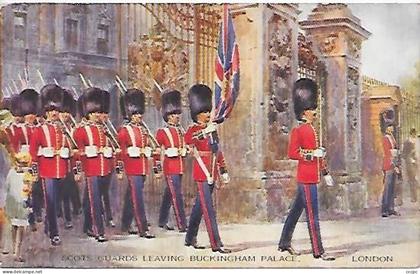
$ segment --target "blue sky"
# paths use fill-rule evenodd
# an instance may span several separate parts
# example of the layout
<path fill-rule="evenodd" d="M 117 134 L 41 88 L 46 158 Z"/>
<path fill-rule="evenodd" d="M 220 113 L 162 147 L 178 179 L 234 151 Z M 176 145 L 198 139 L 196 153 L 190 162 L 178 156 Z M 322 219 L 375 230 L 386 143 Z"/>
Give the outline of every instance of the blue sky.
<path fill-rule="evenodd" d="M 414 65 L 417 60 L 420 60 L 420 4 L 355 4 L 348 4 L 354 15 L 361 19 L 362 26 L 372 33 L 369 39 L 362 44 L 362 74 L 366 75 L 391 84 L 399 84 L 401 77 L 414 74 Z M 300 15 L 300 20 L 304 20 L 316 4 L 304 4 L 300 3 L 298 8 L 303 11 Z"/>

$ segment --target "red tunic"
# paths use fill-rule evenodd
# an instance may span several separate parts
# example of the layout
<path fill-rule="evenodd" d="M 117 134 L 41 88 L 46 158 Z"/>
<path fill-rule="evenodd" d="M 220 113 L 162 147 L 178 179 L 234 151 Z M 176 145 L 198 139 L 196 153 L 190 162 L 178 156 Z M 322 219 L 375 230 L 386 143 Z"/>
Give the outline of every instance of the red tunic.
<path fill-rule="evenodd" d="M 164 128 L 160 128 L 156 133 L 156 139 L 160 146 L 164 149 L 171 148 L 169 147 L 174 147 L 179 149 L 184 147 L 184 135 L 181 129 L 172 126 L 168 126 L 170 136 L 172 137 L 173 144 L 171 144 L 171 141 L 168 136 L 165 132 Z M 174 175 L 183 174 L 184 165 L 182 156 L 174 157 L 169 157 L 165 155 L 163 162 L 163 171 L 165 175 Z M 159 155 L 156 159 L 154 160 L 159 160 Z"/>
<path fill-rule="evenodd" d="M 324 163 L 323 159 L 318 158 L 314 158 L 311 160 L 304 159 L 303 155 L 302 150 L 314 150 L 319 147 L 317 135 L 315 130 L 313 126 L 309 123 L 305 123 L 296 127 L 292 129 L 290 138 L 289 142 L 288 153 L 288 157 L 294 160 L 298 160 L 297 173 L 297 183 L 303 183 L 307 184 L 309 183 L 314 184 L 319 183 L 320 179 L 320 172 L 324 167 Z"/>
<path fill-rule="evenodd" d="M 103 153 L 98 153 L 97 157 L 87 158 L 85 152 L 85 146 L 96 146 L 99 152 L 105 147 L 111 147 L 108 140 L 101 125 L 93 124 L 91 123 L 77 128 L 73 133 L 73 137 L 78 147 L 78 159 L 80 159 L 82 163 L 82 168 L 86 176 L 90 177 L 95 176 L 104 176 L 109 175 L 112 171 L 114 164 L 113 158 L 105 158 Z M 88 131 L 92 133 L 92 140 L 89 140 Z"/>
<path fill-rule="evenodd" d="M 391 135 L 384 135 L 383 140 L 384 159 L 383 160 L 383 170 L 386 171 L 392 170 L 394 167 L 393 163 L 392 162 L 392 158 L 391 149 L 395 149 L 396 147 L 396 142 L 393 136 Z"/>
<path fill-rule="evenodd" d="M 219 178 L 219 169 L 223 167 L 224 168 L 226 167 L 224 158 L 223 153 L 219 150 L 216 156 L 216 165 L 211 173 L 212 151 L 211 153 L 210 139 L 208 136 L 201 140 L 193 137 L 195 133 L 205 128 L 205 126 L 195 124 L 189 127 L 185 135 L 185 143 L 192 146 L 196 147 L 207 169 L 212 175 L 214 182 Z M 200 182 L 207 181 L 207 177 L 201 168 L 196 159 L 194 159 L 193 164 L 193 177 L 195 181 Z"/>
<path fill-rule="evenodd" d="M 30 153 L 32 158 L 32 162 L 38 164 L 38 170 L 40 178 L 65 178 L 68 168 L 68 159 L 64 159 L 57 155 L 58 152 L 61 148 L 66 147 L 68 148 L 68 144 L 60 128 L 56 124 L 45 123 L 49 137 L 47 137 L 42 126 L 34 128 L 33 132 L 29 141 L 30 145 Z M 54 149 L 56 153 L 53 157 L 49 158 L 42 156 L 38 156 L 38 151 L 40 147 L 43 148 L 49 147 L 49 145 Z"/>
<path fill-rule="evenodd" d="M 19 139 L 20 143 L 20 145 L 29 145 L 29 141 L 31 138 L 31 137 L 35 130 L 36 126 L 25 124 L 21 126 L 21 135 Z"/>
<path fill-rule="evenodd" d="M 148 166 L 148 160 L 143 153 L 138 157 L 131 157 L 128 155 L 127 148 L 132 146 L 142 148 L 146 147 L 148 144 L 148 136 L 146 132 L 139 126 L 129 124 L 129 125 L 119 128 L 117 140 L 120 145 L 121 151 L 118 160 L 123 161 L 124 165 L 124 172 L 128 175 L 132 176 L 141 175 L 146 175 L 149 173 Z M 130 125 L 133 130 L 134 144 L 132 141 L 129 132 L 127 128 Z"/>
<path fill-rule="evenodd" d="M 20 150 L 20 142 L 22 138 L 22 127 L 21 129 L 22 124 L 18 124 L 14 123 L 5 129 L 11 143 L 13 149 L 17 154 Z"/>

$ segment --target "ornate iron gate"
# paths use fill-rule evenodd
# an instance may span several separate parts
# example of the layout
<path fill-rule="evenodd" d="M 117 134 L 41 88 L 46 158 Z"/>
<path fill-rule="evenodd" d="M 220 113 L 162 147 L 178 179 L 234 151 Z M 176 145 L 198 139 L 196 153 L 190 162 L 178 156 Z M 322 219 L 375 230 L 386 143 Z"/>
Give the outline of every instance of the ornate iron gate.
<path fill-rule="evenodd" d="M 325 113 L 326 107 L 324 97 L 325 99 L 325 94 L 326 72 L 324 63 L 318 58 L 314 51 L 312 42 L 307 40 L 303 33 L 299 33 L 298 38 L 298 78 L 308 78 L 316 81 L 320 95 L 318 101 L 318 110 L 320 117 L 316 122 L 316 128 L 320 129 L 320 134 L 322 137 L 322 144 L 326 144 L 327 137 L 326 135 L 327 131 L 324 126 L 326 122 L 325 115 L 322 114 Z"/>
<path fill-rule="evenodd" d="M 152 130 L 162 125 L 162 119 L 158 111 L 160 107 L 160 92 L 153 83 L 153 79 L 164 89 L 176 89 L 181 92 L 183 100 L 183 124 L 185 128 L 189 123 L 189 112 L 186 95 L 190 86 L 194 83 L 203 83 L 213 87 L 214 83 L 214 63 L 216 52 L 221 7 L 217 5 L 201 4 L 128 4 L 129 41 L 128 58 L 128 81 L 130 86 L 142 89 L 146 93 L 148 113 L 154 113 L 145 118 Z M 148 214 L 154 222 L 157 218 L 165 185 L 164 179 L 157 180 L 150 174 L 145 189 L 145 197 Z M 187 215 L 194 202 L 196 187 L 192 179 L 191 172 L 192 159 L 187 159 L 183 181 L 183 188 Z M 152 115 L 154 120 L 149 120 Z"/>

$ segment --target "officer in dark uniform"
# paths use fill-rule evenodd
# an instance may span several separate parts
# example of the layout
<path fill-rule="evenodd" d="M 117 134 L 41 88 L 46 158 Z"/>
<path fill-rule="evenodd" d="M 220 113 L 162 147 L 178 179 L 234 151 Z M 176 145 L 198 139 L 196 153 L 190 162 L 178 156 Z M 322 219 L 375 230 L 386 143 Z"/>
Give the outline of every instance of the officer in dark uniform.
<path fill-rule="evenodd" d="M 393 135 L 395 119 L 395 114 L 393 109 L 387 109 L 382 111 L 380 115 L 380 125 L 383 136 L 382 142 L 383 142 L 384 157 L 383 160 L 384 184 L 383 196 L 382 203 L 382 217 L 387 217 L 391 215 L 400 215 L 394 208 L 395 182 L 400 171 L 398 160 L 398 153 L 399 155 L 398 145 Z"/>
<path fill-rule="evenodd" d="M 318 210 L 318 197 L 317 186 L 320 181 L 320 172 L 327 173 L 324 163 L 325 150 L 319 146 L 318 136 L 313 124 L 316 118 L 317 101 L 318 95 L 316 83 L 309 79 L 299 79 L 295 84 L 293 88 L 293 93 L 294 111 L 299 125 L 292 129 L 289 142 L 288 153 L 289 159 L 298 160 L 297 175 L 297 184 L 298 186 L 296 196 L 284 225 L 278 248 L 281 251 L 286 251 L 293 255 L 299 255 L 301 253 L 292 248 L 291 241 L 296 224 L 304 208 L 305 209 L 312 248 L 313 256 L 325 260 L 334 260 L 335 258 L 325 254 L 321 239 Z"/>
<path fill-rule="evenodd" d="M 160 210 L 159 221 L 159 226 L 168 230 L 173 230 L 174 228 L 167 225 L 171 204 L 174 210 L 177 226 L 180 232 L 186 232 L 186 228 L 187 224 L 184 207 L 184 200 L 182 190 L 182 178 L 184 167 L 184 159 L 187 153 L 187 149 L 185 145 L 184 138 L 185 133 L 180 123 L 180 117 L 182 112 L 181 93 L 175 89 L 162 94 L 161 98 L 162 104 L 162 113 L 164 121 L 167 123 L 165 127 L 157 130 L 156 135 L 156 139 L 163 151 L 164 156 L 163 169 L 167 185 L 165 189 Z M 157 167 L 160 163 L 160 154 L 155 160 L 156 171 Z"/>
<path fill-rule="evenodd" d="M 150 139 L 147 131 L 144 127 L 142 121 L 145 108 L 145 99 L 144 94 L 141 90 L 135 89 L 129 89 L 121 99 L 122 112 L 126 114 L 130 122 L 120 128 L 118 134 L 118 142 L 120 145 L 121 153 L 119 158 L 123 163 L 123 169 L 127 176 L 128 184 L 127 190 L 124 201 L 124 205 L 122 219 L 122 231 L 128 231 L 134 216 L 135 222 L 137 226 L 139 236 L 148 239 L 156 237 L 148 232 L 148 227 L 143 192 L 145 181 L 149 171 L 149 166 L 148 162 L 153 152 Z"/>
<path fill-rule="evenodd" d="M 187 145 L 191 146 L 193 153 L 195 159 L 193 163 L 193 177 L 197 184 L 198 190 L 196 199 L 190 217 L 189 224 L 185 240 L 185 245 L 197 248 L 204 248 L 201 246 L 197 245 L 197 235 L 202 216 L 204 216 L 206 226 L 210 241 L 211 247 L 213 252 L 230 253 L 230 250 L 224 249 L 220 237 L 216 217 L 216 213 L 213 205 L 212 196 L 215 183 L 219 180 L 219 173 L 224 180 L 228 182 L 228 175 L 223 154 L 219 147 L 217 132 L 215 126 L 210 120 L 210 114 L 212 110 L 212 91 L 207 85 L 197 84 L 190 88 L 189 93 L 189 98 L 191 117 L 194 122 L 188 129 L 185 135 L 185 141 Z"/>
<path fill-rule="evenodd" d="M 68 168 L 68 162 L 71 156 L 71 152 L 67 141 L 59 121 L 59 112 L 62 111 L 64 102 L 64 92 L 62 88 L 56 85 L 51 84 L 44 86 L 41 90 L 41 104 L 46 117 L 45 122 L 35 129 L 30 139 L 30 152 L 32 160 L 32 166 L 34 171 L 38 171 L 39 176 L 41 180 L 44 197 L 44 203 L 46 211 L 45 226 L 45 233 L 49 235 L 52 245 L 55 246 L 61 244 L 57 222 L 57 205 L 59 188 L 66 176 Z"/>

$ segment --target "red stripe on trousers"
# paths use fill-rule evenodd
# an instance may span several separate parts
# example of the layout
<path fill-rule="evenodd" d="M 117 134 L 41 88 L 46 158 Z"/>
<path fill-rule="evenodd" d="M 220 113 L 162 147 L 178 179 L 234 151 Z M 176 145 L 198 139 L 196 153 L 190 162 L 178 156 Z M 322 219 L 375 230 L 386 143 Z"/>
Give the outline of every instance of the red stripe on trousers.
<path fill-rule="evenodd" d="M 134 217 L 135 217 L 138 229 L 139 232 L 143 232 L 143 226 L 141 220 L 141 219 L 139 216 L 139 214 L 137 206 L 137 199 L 135 186 L 131 178 L 131 176 L 128 176 L 128 181 L 131 187 L 131 194 L 132 204 L 134 212 Z"/>
<path fill-rule="evenodd" d="M 200 199 L 202 208 L 202 212 L 205 220 L 206 225 L 210 240 L 211 246 L 212 248 L 216 248 L 216 242 L 215 242 L 213 230 L 211 224 L 210 217 L 208 213 L 207 205 L 205 201 L 204 193 L 203 191 L 202 182 L 198 182 L 198 186 Z"/>
<path fill-rule="evenodd" d="M 47 200 L 46 185 L 45 179 L 41 179 L 41 185 L 43 190 L 44 198 L 44 205 L 46 213 L 46 216 L 48 229 L 49 232 L 48 212 L 48 204 Z"/>
<path fill-rule="evenodd" d="M 91 216 L 93 233 L 96 235 L 94 236 L 98 236 L 98 230 L 95 217 L 95 214 L 93 202 L 92 191 L 90 187 L 92 182 L 91 178 L 86 178 L 87 189 L 89 202 Z"/>
<path fill-rule="evenodd" d="M 315 255 L 320 255 L 319 252 L 318 244 L 316 235 L 316 231 L 315 227 L 314 218 L 312 207 L 312 202 L 310 194 L 310 188 L 308 192 L 309 185 L 304 185 L 304 189 L 305 195 L 308 211 L 308 216 L 310 227 L 310 232 L 312 236 L 314 248 L 315 249 L 314 251 Z"/>
<path fill-rule="evenodd" d="M 168 187 L 169 187 L 171 193 L 172 199 L 171 198 L 172 202 L 175 212 L 175 216 L 177 221 L 178 228 L 181 229 L 181 224 L 180 215 L 178 207 L 176 193 L 174 189 L 172 177 L 171 176 L 167 176 Z"/>

